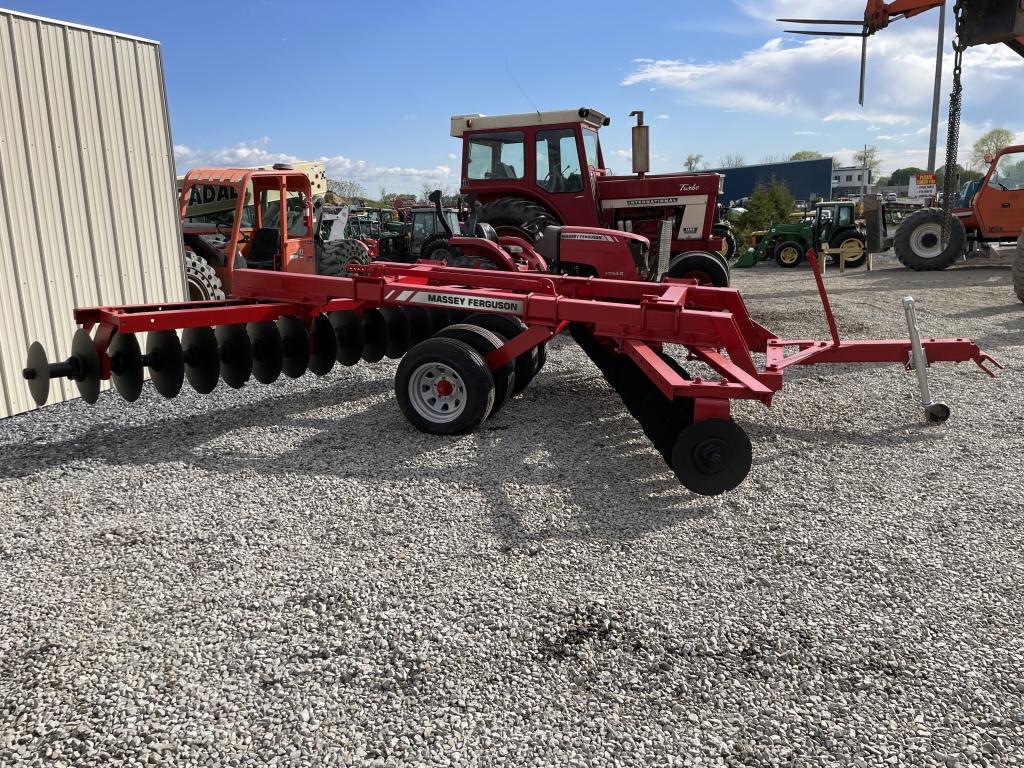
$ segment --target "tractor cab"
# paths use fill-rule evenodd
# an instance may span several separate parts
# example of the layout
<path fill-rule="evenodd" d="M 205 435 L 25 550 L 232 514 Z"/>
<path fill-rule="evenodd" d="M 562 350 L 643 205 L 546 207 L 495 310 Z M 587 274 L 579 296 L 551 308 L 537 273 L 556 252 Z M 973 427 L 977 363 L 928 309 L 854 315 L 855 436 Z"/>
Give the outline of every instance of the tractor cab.
<path fill-rule="evenodd" d="M 212 267 L 225 289 L 229 290 L 232 269 L 241 267 L 311 274 L 315 273 L 315 231 L 310 179 L 305 173 L 291 170 L 211 169 L 194 169 L 185 176 L 179 203 L 185 246 Z"/>
<path fill-rule="evenodd" d="M 825 202 L 816 204 L 813 222 L 813 240 L 816 247 L 830 243 L 836 233 L 845 230 L 855 227 L 855 205 L 851 202 Z"/>

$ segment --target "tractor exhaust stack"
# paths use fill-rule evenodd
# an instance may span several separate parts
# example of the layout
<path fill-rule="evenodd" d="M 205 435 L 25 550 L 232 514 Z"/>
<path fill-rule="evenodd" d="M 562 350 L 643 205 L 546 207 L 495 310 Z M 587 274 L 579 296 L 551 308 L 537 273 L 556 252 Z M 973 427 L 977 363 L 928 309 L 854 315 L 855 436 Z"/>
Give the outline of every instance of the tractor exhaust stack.
<path fill-rule="evenodd" d="M 649 126 L 644 124 L 644 111 L 634 111 L 629 114 L 637 118 L 637 123 L 632 129 L 632 158 L 633 172 L 642 180 L 650 170 Z"/>

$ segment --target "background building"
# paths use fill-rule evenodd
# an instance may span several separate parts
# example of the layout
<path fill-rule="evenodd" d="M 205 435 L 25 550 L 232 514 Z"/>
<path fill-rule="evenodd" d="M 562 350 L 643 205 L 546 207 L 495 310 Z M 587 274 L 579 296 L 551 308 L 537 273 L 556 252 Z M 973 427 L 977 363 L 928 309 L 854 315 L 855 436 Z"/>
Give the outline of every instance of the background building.
<path fill-rule="evenodd" d="M 832 170 L 832 198 L 836 199 L 844 197 L 859 196 L 865 193 L 873 191 L 871 186 L 872 182 L 872 170 L 861 167 L 843 167 Z"/>
<path fill-rule="evenodd" d="M 795 200 L 808 202 L 813 199 L 827 199 L 831 189 L 832 158 L 755 165 L 732 168 L 713 169 L 714 172 L 724 174 L 726 178 L 724 199 L 726 202 L 739 200 L 750 196 L 759 184 L 769 184 L 774 180 L 784 183 L 792 194 Z"/>
<path fill-rule="evenodd" d="M 0 9 L 0 168 L 0 188 L 4 194 L 4 208 L 0 213 L 0 417 L 34 408 L 22 372 L 27 349 L 32 340 L 40 340 L 54 361 L 67 359 L 75 324 L 71 309 L 76 306 L 184 300 L 185 290 L 172 149 L 160 48 L 155 42 Z M 60 378 L 51 383 L 50 402 L 78 396 L 74 382 Z"/>

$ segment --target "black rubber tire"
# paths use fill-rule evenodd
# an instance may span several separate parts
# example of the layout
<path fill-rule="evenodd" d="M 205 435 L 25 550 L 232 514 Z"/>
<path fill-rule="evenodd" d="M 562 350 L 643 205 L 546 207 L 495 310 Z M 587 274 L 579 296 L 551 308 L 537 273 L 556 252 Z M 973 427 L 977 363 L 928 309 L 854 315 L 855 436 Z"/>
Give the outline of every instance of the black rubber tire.
<path fill-rule="evenodd" d="M 774 257 L 777 264 L 783 268 L 795 268 L 806 259 L 806 252 L 803 246 L 797 241 L 783 241 L 774 248 Z M 797 257 L 791 260 L 785 257 L 791 252 L 791 249 L 796 249 Z"/>
<path fill-rule="evenodd" d="M 943 211 L 935 208 L 926 208 L 915 212 L 901 222 L 894 239 L 894 250 L 899 261 L 906 267 L 916 271 L 932 271 L 946 269 L 966 253 L 966 231 L 960 218 L 953 217 L 949 241 L 944 250 L 931 256 L 914 251 L 915 241 L 919 242 L 923 239 L 936 237 L 936 228 L 940 239 L 943 222 Z M 929 231 L 925 233 L 918 231 L 927 227 Z"/>
<path fill-rule="evenodd" d="M 1012 266 L 1012 272 L 1014 288 L 1016 295 L 1024 303 L 1024 233 L 1022 233 L 1018 241 L 1013 263 Z"/>
<path fill-rule="evenodd" d="M 560 223 L 555 216 L 546 209 L 530 201 L 518 198 L 500 198 L 482 206 L 477 221 L 491 224 L 500 233 L 517 234 L 530 242 L 536 242 L 542 235 L 546 227 Z"/>
<path fill-rule="evenodd" d="M 355 264 L 366 265 L 372 261 L 368 249 L 361 241 L 350 239 L 342 240 L 326 242 L 320 248 L 318 264 L 318 274 L 326 276 L 344 277 L 349 275 L 348 267 Z"/>
<path fill-rule="evenodd" d="M 526 330 L 527 326 L 518 318 L 510 315 L 496 315 L 484 313 L 476 313 L 468 316 L 460 322 L 477 325 L 491 331 L 506 339 L 511 340 Z M 540 354 L 537 346 L 518 356 L 515 362 L 515 380 L 511 396 L 517 395 L 526 388 L 540 369 Z"/>
<path fill-rule="evenodd" d="M 184 254 L 184 259 L 183 263 L 189 301 L 197 301 L 222 300 L 226 297 L 223 284 L 211 265 L 193 251 L 185 249 Z"/>
<path fill-rule="evenodd" d="M 448 236 L 444 234 L 436 234 L 427 238 L 422 244 L 420 249 L 419 258 L 440 261 L 447 263 L 451 260 L 451 250 L 448 244 Z"/>
<path fill-rule="evenodd" d="M 446 435 L 464 434 L 475 431 L 491 412 L 495 398 L 495 386 L 493 377 L 481 355 L 467 343 L 456 339 L 435 337 L 416 345 L 400 362 L 395 380 L 395 391 L 399 406 L 407 419 L 416 429 L 429 434 Z M 455 418 L 449 421 L 432 420 L 417 410 L 409 394 L 409 387 L 414 375 L 420 367 L 434 363 L 453 370 L 463 382 L 466 396 L 462 412 Z"/>
<path fill-rule="evenodd" d="M 845 263 L 846 268 L 858 268 L 864 265 L 868 258 L 868 254 L 866 244 L 866 238 L 861 233 L 854 231 L 849 231 L 839 234 L 833 238 L 829 245 L 830 249 L 838 249 L 845 243 L 855 239 L 859 241 L 860 245 L 860 255 L 854 259 L 847 258 Z M 839 255 L 831 256 L 831 261 L 838 266 L 839 263 Z"/>
<path fill-rule="evenodd" d="M 437 333 L 436 338 L 451 338 L 458 339 L 467 343 L 471 346 L 484 358 L 497 348 L 505 344 L 506 339 L 500 335 L 474 324 L 465 323 L 450 326 Z M 511 397 L 515 379 L 515 368 L 514 363 L 508 363 L 501 368 L 491 371 L 495 386 L 495 399 L 488 418 L 493 417 L 505 404 Z"/>
<path fill-rule="evenodd" d="M 714 254 L 701 251 L 692 251 L 673 255 L 666 276 L 676 278 L 695 278 L 703 285 L 709 285 L 722 288 L 730 287 L 730 276 L 728 267 L 724 262 L 720 254 Z"/>
<path fill-rule="evenodd" d="M 725 238 L 726 250 L 722 253 L 727 263 L 731 263 L 736 257 L 738 252 L 738 245 L 735 236 L 731 227 L 720 225 L 713 226 L 713 236 Z"/>

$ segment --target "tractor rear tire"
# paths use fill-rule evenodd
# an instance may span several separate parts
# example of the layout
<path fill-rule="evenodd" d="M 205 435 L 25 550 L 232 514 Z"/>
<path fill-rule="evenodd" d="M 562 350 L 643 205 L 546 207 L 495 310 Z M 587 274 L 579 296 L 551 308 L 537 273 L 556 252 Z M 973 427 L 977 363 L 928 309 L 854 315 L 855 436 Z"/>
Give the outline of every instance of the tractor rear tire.
<path fill-rule="evenodd" d="M 518 198 L 500 198 L 482 206 L 478 220 L 492 225 L 499 234 L 508 234 L 522 237 L 529 242 L 535 242 L 540 239 L 546 227 L 560 223 L 548 210 L 532 202 Z"/>
<path fill-rule="evenodd" d="M 349 276 L 348 267 L 354 265 L 368 265 L 371 261 L 369 250 L 365 244 L 358 240 L 352 239 L 325 242 L 319 256 L 318 274 L 325 276 L 344 277 Z"/>
<path fill-rule="evenodd" d="M 781 243 L 774 248 L 774 257 L 777 264 L 783 268 L 795 268 L 805 259 L 806 252 L 803 246 L 797 241 L 786 241 Z"/>
<path fill-rule="evenodd" d="M 395 380 L 396 398 L 404 415 L 416 429 L 430 434 L 443 435 L 463 434 L 475 431 L 491 412 L 495 398 L 494 379 L 482 356 L 468 344 L 456 339 L 435 337 L 416 345 L 400 362 Z"/>
<path fill-rule="evenodd" d="M 965 253 L 967 240 L 965 227 L 960 219 L 953 217 L 949 241 L 943 250 L 941 243 L 944 216 L 940 209 L 926 208 L 913 213 L 900 224 L 894 239 L 894 250 L 899 261 L 906 267 L 916 271 L 930 271 L 946 269 Z"/>
<path fill-rule="evenodd" d="M 727 263 L 731 263 L 736 257 L 738 252 L 738 245 L 733 230 L 729 227 L 718 225 L 713 228 L 713 236 L 724 238 L 725 244 L 725 248 L 721 253 Z"/>
<path fill-rule="evenodd" d="M 723 288 L 729 287 L 730 277 L 728 268 L 720 254 L 713 254 L 700 251 L 692 251 L 674 255 L 670 262 L 666 277 L 685 279 L 696 279 L 699 284 Z"/>
<path fill-rule="evenodd" d="M 215 272 L 213 267 L 194 252 L 186 249 L 184 253 L 184 271 L 188 292 L 188 300 L 195 301 L 224 300 L 225 296 L 222 282 Z"/>
<path fill-rule="evenodd" d="M 1013 281 L 1015 293 L 1020 300 L 1024 303 L 1024 233 L 1022 233 L 1018 241 L 1012 268 Z"/>
<path fill-rule="evenodd" d="M 846 268 L 858 268 L 866 263 L 868 256 L 865 237 L 858 232 L 846 232 L 835 237 L 830 244 L 830 248 L 843 250 L 848 254 L 853 255 L 853 259 L 847 256 L 845 263 Z M 834 255 L 832 260 L 837 266 L 840 262 L 840 255 Z"/>
<path fill-rule="evenodd" d="M 435 234 L 426 239 L 422 244 L 419 257 L 421 259 L 441 261 L 447 264 L 452 260 L 452 250 L 449 244 L 447 235 L 441 234 Z"/>

